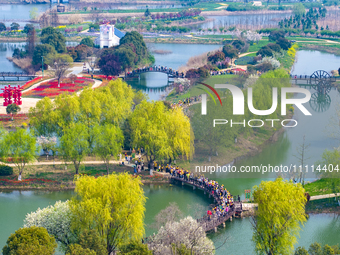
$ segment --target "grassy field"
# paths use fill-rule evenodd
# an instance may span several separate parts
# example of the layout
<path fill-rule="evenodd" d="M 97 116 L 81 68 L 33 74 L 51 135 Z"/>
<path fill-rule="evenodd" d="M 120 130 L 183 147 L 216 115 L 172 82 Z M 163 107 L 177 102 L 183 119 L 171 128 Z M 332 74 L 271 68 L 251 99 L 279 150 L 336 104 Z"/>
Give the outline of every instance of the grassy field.
<path fill-rule="evenodd" d="M 265 39 L 263 39 L 261 40 L 257 43 L 249 46 L 248 52 L 253 52 L 257 51 L 256 52 L 262 47 L 268 44 L 269 42 L 269 40 Z"/>
<path fill-rule="evenodd" d="M 293 65 L 295 61 L 295 58 L 287 54 L 287 52 L 285 51 L 283 56 L 282 57 L 278 57 L 278 61 L 281 63 L 281 67 L 286 68 L 284 69 L 290 70 Z"/>
<path fill-rule="evenodd" d="M 305 184 L 304 189 L 305 187 L 306 192 L 308 192 L 311 196 L 327 194 L 332 194 L 333 192 L 331 186 L 332 188 L 332 183 L 334 183 L 334 181 L 333 179 L 329 179 L 323 178 L 314 182 Z"/>
<path fill-rule="evenodd" d="M 8 176 L 1 176 L 0 181 L 0 189 L 5 188 L 19 188 L 30 189 L 39 188 L 55 190 L 56 189 L 73 189 L 74 185 L 73 181 L 75 176 L 75 169 L 73 164 L 68 164 L 66 170 L 64 164 L 60 165 L 60 164 L 53 166 L 50 159 L 50 165 L 27 165 L 23 173 L 23 182 L 17 182 L 18 171 L 14 168 L 14 175 Z M 79 170 L 79 174 L 83 174 L 96 177 L 107 175 L 106 166 L 103 164 L 82 164 Z M 167 178 L 159 174 L 152 175 L 151 177 L 149 171 L 143 171 L 137 175 L 139 175 L 144 183 L 168 182 Z M 118 165 L 116 164 L 110 164 L 109 174 L 117 174 L 126 172 L 134 175 L 132 167 Z"/>
<path fill-rule="evenodd" d="M 202 90 L 198 88 L 202 86 L 194 85 L 196 86 L 191 87 L 186 93 L 182 94 L 177 94 L 176 96 L 175 92 L 170 93 L 167 97 L 166 100 L 172 103 L 178 103 L 179 100 L 183 100 L 189 97 L 201 95 L 202 91 Z M 229 74 L 227 75 L 211 76 L 203 82 L 213 86 L 216 84 L 229 83 L 236 83 L 239 76 L 235 75 Z"/>

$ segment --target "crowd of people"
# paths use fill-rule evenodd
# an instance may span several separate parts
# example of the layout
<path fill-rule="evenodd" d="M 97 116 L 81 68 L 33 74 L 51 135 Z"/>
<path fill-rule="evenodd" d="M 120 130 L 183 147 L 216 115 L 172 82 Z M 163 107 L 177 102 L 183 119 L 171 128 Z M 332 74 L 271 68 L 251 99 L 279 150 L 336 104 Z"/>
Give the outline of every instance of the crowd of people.
<path fill-rule="evenodd" d="M 155 66 L 147 66 L 149 67 L 144 66 L 143 68 L 139 68 L 134 70 L 130 72 L 127 72 L 126 76 L 131 77 L 135 76 L 137 74 L 146 72 L 151 71 L 163 72 L 168 74 L 173 75 L 177 77 L 184 78 L 184 74 L 183 72 L 179 72 L 171 68 L 169 68 L 166 66 L 160 66 L 153 65 Z"/>
<path fill-rule="evenodd" d="M 172 103 L 171 106 L 173 108 L 180 107 L 189 106 L 194 103 L 196 102 L 200 102 L 201 100 L 201 95 L 197 96 L 189 97 L 183 100 L 179 100 L 178 103 Z"/>
<path fill-rule="evenodd" d="M 234 199 L 230 192 L 225 188 L 223 184 L 221 186 L 218 182 L 205 177 L 203 175 L 199 176 L 194 175 L 187 170 L 180 169 L 177 165 L 177 167 L 170 167 L 169 169 L 171 176 L 183 179 L 183 180 L 191 183 L 197 185 L 211 194 L 215 198 L 216 202 L 216 206 L 212 210 L 208 210 L 207 213 L 208 219 L 211 220 L 212 218 L 225 217 L 230 211 L 234 209 Z M 240 197 L 238 195 L 238 201 L 240 201 Z M 168 164 L 167 167 L 168 170 Z"/>
<path fill-rule="evenodd" d="M 138 149 L 138 158 L 133 162 L 132 156 L 128 156 L 125 152 L 125 159 L 129 164 L 134 162 L 134 174 L 140 173 L 140 172 L 152 169 L 152 171 L 159 172 L 165 172 L 170 174 L 171 176 L 176 177 L 200 187 L 206 191 L 215 198 L 216 203 L 214 208 L 207 211 L 208 220 L 214 219 L 227 216 L 230 211 L 233 211 L 234 207 L 234 199 L 230 192 L 225 188 L 223 184 L 221 185 L 216 181 L 208 178 L 202 175 L 198 176 L 193 174 L 186 170 L 177 166 L 173 166 L 170 164 L 160 164 L 155 161 L 151 163 L 149 162 L 148 168 L 145 167 L 144 160 L 141 155 L 142 150 Z M 237 200 L 240 202 L 240 197 L 238 196 Z M 124 166 L 124 161 L 122 163 Z"/>

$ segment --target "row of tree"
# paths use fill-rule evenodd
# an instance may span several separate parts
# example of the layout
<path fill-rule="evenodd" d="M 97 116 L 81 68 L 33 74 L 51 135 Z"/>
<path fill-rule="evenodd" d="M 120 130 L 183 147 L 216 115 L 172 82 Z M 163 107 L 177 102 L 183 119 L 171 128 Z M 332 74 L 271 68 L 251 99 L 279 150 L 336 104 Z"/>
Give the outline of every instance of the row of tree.
<path fill-rule="evenodd" d="M 286 18 L 280 21 L 278 24 L 281 29 L 284 28 L 290 28 L 306 30 L 307 29 L 311 29 L 314 27 L 317 31 L 319 28 L 317 22 L 320 18 L 324 18 L 326 15 L 327 11 L 325 7 L 324 8 L 318 7 L 320 8 L 310 8 L 306 14 L 305 11 L 305 7 L 300 3 L 295 6 L 295 14 L 294 16 L 290 16 L 290 18 Z"/>
<path fill-rule="evenodd" d="M 136 93 L 129 85 L 119 79 L 111 82 L 107 86 L 94 90 L 89 88 L 84 90 L 80 95 L 61 95 L 53 101 L 46 97 L 38 102 L 36 106 L 30 109 L 31 131 L 37 136 L 52 137 L 57 136 L 60 142 L 53 149 L 42 143 L 43 149 L 55 152 L 67 162 L 73 162 L 77 173 L 81 163 L 87 155 L 96 155 L 105 162 L 108 172 L 110 158 L 119 154 L 124 143 L 127 147 L 144 147 L 149 161 L 173 158 L 182 156 L 189 159 L 193 152 L 193 136 L 189 120 L 183 113 L 181 109 L 171 109 L 165 106 L 163 102 L 150 102 L 146 101 L 145 95 L 140 92 Z M 15 157 L 20 161 L 20 154 Z"/>

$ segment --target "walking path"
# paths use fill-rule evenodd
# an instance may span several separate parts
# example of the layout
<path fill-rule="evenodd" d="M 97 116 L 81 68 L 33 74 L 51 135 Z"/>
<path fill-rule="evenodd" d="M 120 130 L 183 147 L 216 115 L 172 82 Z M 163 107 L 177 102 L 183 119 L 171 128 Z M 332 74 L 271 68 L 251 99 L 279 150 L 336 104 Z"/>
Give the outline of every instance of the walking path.
<path fill-rule="evenodd" d="M 340 196 L 340 193 L 337 193 L 336 196 L 333 192 L 333 194 L 328 194 L 320 195 L 312 196 L 310 197 L 310 201 L 314 200 L 318 200 L 328 198 L 332 198 Z"/>

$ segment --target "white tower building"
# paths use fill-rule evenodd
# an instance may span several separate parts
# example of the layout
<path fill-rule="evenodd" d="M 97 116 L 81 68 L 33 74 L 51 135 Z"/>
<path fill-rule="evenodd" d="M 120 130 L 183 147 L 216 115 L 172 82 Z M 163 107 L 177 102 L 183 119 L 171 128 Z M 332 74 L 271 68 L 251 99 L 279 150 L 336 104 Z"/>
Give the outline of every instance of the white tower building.
<path fill-rule="evenodd" d="M 114 27 L 114 25 L 106 24 L 102 24 L 104 25 L 100 25 L 100 33 L 99 42 L 100 48 L 108 48 L 114 46 L 116 46 L 120 44 L 120 40 L 125 34 Z"/>

